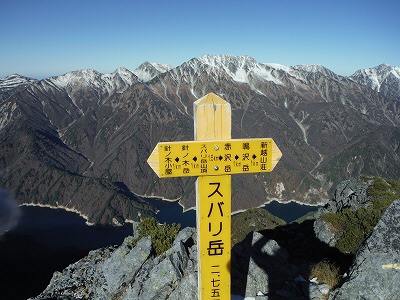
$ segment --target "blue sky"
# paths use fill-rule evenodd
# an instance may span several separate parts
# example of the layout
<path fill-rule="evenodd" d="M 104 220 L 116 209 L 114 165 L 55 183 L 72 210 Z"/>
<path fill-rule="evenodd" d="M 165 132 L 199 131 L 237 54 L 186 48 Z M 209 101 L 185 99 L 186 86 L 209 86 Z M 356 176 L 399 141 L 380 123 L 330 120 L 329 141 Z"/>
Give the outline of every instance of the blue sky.
<path fill-rule="evenodd" d="M 144 61 L 170 64 L 175 67 L 192 58 L 207 54 L 248 55 L 263 63 L 278 63 L 289 66 L 299 64 L 320 64 L 341 75 L 350 75 L 357 70 L 385 63 L 400 67 L 400 0 L 327 1 L 251 0 L 240 1 L 198 0 L 194 1 L 154 0 L 131 1 L 37 0 L 0 0 L 0 24 L 1 32 L 0 55 L 0 77 L 16 73 L 37 78 L 63 74 L 70 71 L 89 68 L 102 72 L 111 72 L 122 65 L 132 71 Z"/>

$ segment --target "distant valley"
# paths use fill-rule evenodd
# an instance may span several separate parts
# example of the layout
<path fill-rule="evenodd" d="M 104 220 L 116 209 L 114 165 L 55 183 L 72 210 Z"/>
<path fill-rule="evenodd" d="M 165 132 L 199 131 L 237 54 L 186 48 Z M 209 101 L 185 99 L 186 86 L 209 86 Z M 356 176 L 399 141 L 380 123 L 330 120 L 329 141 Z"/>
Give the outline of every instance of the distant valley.
<path fill-rule="evenodd" d="M 275 64 L 262 64 L 247 56 L 220 55 L 194 58 L 175 68 L 146 62 L 133 71 L 121 67 L 109 75 L 90 70 L 81 70 L 40 80 L 14 75 L 0 79 L 0 187 L 13 192 L 18 203 L 38 203 L 58 207 L 74 208 L 86 216 L 91 224 L 121 224 L 127 220 L 136 220 L 156 213 L 143 196 L 177 199 L 187 208 L 195 206 L 194 185 L 195 178 L 159 180 L 146 163 L 148 156 L 159 141 L 193 140 L 193 102 L 211 91 L 232 104 L 232 138 L 272 137 L 284 155 L 272 173 L 233 177 L 233 210 L 259 206 L 272 198 L 285 202 L 292 200 L 312 204 L 326 201 L 338 182 L 352 176 L 377 175 L 398 180 L 400 176 L 400 68 L 384 65 L 358 71 L 349 77 L 340 76 L 320 65 L 302 65 L 289 67 Z"/>

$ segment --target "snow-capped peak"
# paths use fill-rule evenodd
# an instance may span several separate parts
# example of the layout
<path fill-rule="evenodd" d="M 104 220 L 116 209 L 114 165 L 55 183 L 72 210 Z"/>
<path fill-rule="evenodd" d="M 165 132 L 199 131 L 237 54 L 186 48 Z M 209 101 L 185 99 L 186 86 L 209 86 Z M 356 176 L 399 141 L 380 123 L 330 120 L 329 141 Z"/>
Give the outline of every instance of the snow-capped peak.
<path fill-rule="evenodd" d="M 124 67 L 120 67 L 116 69 L 113 73 L 114 75 L 115 73 L 122 74 L 132 74 L 132 72 L 126 68 Z"/>
<path fill-rule="evenodd" d="M 116 92 L 121 92 L 134 83 L 138 81 L 137 77 L 130 71 L 125 68 L 121 67 L 111 73 L 101 73 L 91 69 L 86 69 L 75 71 L 70 72 L 60 76 L 51 77 L 45 80 L 63 88 L 68 88 L 74 86 L 89 86 L 97 90 L 105 92 L 109 94 Z"/>
<path fill-rule="evenodd" d="M 130 85 L 131 84 L 136 81 L 136 75 L 125 67 L 120 67 L 112 73 L 109 75 L 113 75 L 113 77 L 114 77 L 118 76 L 119 77 L 125 82 Z M 104 75 L 106 75 L 105 73 Z"/>
<path fill-rule="evenodd" d="M 152 63 L 152 64 L 156 69 L 162 73 L 166 72 L 172 69 L 173 67 L 171 65 L 165 64 L 156 63 Z"/>
<path fill-rule="evenodd" d="M 325 67 L 321 65 L 315 64 L 305 64 L 303 65 L 296 65 L 291 67 L 292 70 L 301 71 L 299 72 L 316 73 L 320 73 L 326 76 L 334 78 L 339 76 L 332 71 Z"/>
<path fill-rule="evenodd" d="M 252 57 L 246 56 L 242 56 L 222 55 L 203 55 L 198 59 L 201 63 L 206 64 L 212 67 L 219 67 L 223 66 L 228 67 L 233 64 L 238 66 L 251 65 L 257 64 L 257 62 Z"/>
<path fill-rule="evenodd" d="M 151 63 L 147 61 L 143 63 L 132 72 L 142 81 L 147 82 L 149 81 L 160 74 L 164 73 L 172 69 L 172 66 L 166 64 L 152 63 Z"/>
<path fill-rule="evenodd" d="M 224 70 L 234 81 L 243 83 L 247 83 L 251 82 L 251 78 L 256 77 L 263 80 L 273 82 L 277 84 L 282 84 L 282 82 L 272 74 L 272 69 L 266 65 L 257 62 L 254 58 L 247 56 L 218 55 L 217 55 L 204 55 L 199 58 L 198 61 L 203 64 L 207 65 L 212 68 Z"/>
<path fill-rule="evenodd" d="M 304 64 L 302 65 L 296 65 L 292 67 L 294 69 L 309 72 L 315 73 L 323 71 L 325 71 L 325 67 L 322 66 L 317 64 Z"/>
<path fill-rule="evenodd" d="M 20 74 L 13 74 L 0 79 L 0 90 L 3 91 L 4 91 L 15 88 L 16 87 L 23 84 L 28 84 L 32 82 L 36 81 L 36 79 L 31 78 L 19 75 Z"/>
<path fill-rule="evenodd" d="M 385 80 L 391 76 L 395 77 L 395 78 L 400 80 L 400 67 L 393 67 L 386 64 L 382 64 L 372 68 L 367 68 L 356 71 L 350 78 L 364 85 L 369 85 L 373 89 L 379 92 L 382 84 Z"/>

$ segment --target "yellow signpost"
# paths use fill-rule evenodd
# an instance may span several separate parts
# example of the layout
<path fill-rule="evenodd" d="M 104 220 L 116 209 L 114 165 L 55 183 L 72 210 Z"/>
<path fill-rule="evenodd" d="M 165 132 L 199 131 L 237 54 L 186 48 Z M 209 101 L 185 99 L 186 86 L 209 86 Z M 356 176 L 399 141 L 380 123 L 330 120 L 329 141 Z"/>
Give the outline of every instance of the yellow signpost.
<path fill-rule="evenodd" d="M 231 139 L 231 108 L 229 103 L 211 92 L 194 103 L 195 141 L 158 143 L 148 160 L 150 166 L 160 178 L 188 176 L 198 176 L 196 183 L 196 195 L 198 262 L 199 299 L 230 299 L 230 262 L 231 240 L 231 174 L 238 174 L 260 172 L 271 172 L 283 155 L 273 140 L 269 138 L 255 139 Z"/>

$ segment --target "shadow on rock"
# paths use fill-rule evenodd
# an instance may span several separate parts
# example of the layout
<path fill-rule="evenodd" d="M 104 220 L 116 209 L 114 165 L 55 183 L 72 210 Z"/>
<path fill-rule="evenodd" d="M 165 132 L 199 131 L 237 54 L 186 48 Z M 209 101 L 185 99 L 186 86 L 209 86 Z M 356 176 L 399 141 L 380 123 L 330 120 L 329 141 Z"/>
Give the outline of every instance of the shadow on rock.
<path fill-rule="evenodd" d="M 342 274 L 348 270 L 353 258 L 353 255 L 346 255 L 320 241 L 315 236 L 313 228 L 313 221 L 306 221 L 301 224 L 293 223 L 273 229 L 250 233 L 242 242 L 234 246 L 232 250 L 232 293 L 246 297 L 266 296 L 270 299 L 324 299 L 322 293 L 317 284 L 307 280 L 311 274 L 312 266 L 324 260 L 334 262 L 340 269 Z"/>

